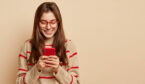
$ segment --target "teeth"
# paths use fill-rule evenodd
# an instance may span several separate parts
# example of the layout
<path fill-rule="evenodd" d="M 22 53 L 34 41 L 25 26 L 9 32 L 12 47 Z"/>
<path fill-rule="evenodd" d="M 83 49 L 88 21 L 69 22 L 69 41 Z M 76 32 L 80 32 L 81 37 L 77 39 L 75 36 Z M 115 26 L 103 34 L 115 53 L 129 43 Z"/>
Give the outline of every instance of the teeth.
<path fill-rule="evenodd" d="M 49 33 L 53 33 L 48 31 L 49 30 L 44 30 L 44 32 Z"/>

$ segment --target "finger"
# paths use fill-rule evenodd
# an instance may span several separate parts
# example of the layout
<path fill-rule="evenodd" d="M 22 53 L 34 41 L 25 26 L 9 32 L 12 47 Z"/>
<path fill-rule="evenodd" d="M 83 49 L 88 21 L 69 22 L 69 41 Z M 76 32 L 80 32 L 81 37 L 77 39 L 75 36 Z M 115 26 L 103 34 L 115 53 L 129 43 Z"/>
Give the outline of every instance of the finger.
<path fill-rule="evenodd" d="M 49 59 L 48 57 L 47 61 L 57 61 L 57 59 L 53 59 L 51 58 Z"/>
<path fill-rule="evenodd" d="M 59 59 L 49 59 L 46 61 L 53 61 L 57 63 L 59 63 Z"/>
<path fill-rule="evenodd" d="M 38 63 L 39 61 L 39 63 L 44 61 L 40 59 L 39 59 Z"/>
<path fill-rule="evenodd" d="M 55 61 L 47 61 L 44 63 L 51 64 L 57 64 L 57 62 Z"/>
<path fill-rule="evenodd" d="M 56 56 L 51 56 L 53 55 L 47 57 L 57 59 L 59 58 Z"/>
<path fill-rule="evenodd" d="M 43 60 L 48 59 L 48 56 L 41 56 L 41 58 L 39 59 Z"/>
<path fill-rule="evenodd" d="M 41 67 L 45 67 L 45 63 L 41 62 L 40 65 Z"/>
<path fill-rule="evenodd" d="M 44 62 L 40 62 L 40 64 L 44 66 L 46 64 Z"/>
<path fill-rule="evenodd" d="M 55 61 L 46 61 L 46 64 L 52 64 L 54 65 L 59 64 Z"/>
<path fill-rule="evenodd" d="M 59 66 L 59 64 L 46 64 L 46 66 L 53 67 L 55 68 Z"/>
<path fill-rule="evenodd" d="M 48 63 L 48 60 L 43 60 L 43 63 L 46 63 L 44 64 Z"/>
<path fill-rule="evenodd" d="M 56 67 L 57 65 L 46 64 L 46 66 L 52 67 Z"/>
<path fill-rule="evenodd" d="M 42 60 L 42 62 L 47 63 L 50 61 L 58 62 L 57 61 L 56 59 L 44 59 L 46 60 Z"/>

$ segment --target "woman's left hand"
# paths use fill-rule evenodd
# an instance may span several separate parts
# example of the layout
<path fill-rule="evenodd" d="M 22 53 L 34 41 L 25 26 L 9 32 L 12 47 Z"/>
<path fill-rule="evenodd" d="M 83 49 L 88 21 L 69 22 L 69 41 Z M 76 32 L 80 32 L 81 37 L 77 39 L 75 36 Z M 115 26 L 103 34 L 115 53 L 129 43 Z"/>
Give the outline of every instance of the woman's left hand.
<path fill-rule="evenodd" d="M 46 62 L 46 66 L 48 66 L 52 67 L 54 72 L 57 72 L 58 70 L 59 65 L 60 61 L 59 62 L 59 57 L 58 57 L 54 55 L 50 55 L 52 56 L 48 56 L 48 60 Z"/>

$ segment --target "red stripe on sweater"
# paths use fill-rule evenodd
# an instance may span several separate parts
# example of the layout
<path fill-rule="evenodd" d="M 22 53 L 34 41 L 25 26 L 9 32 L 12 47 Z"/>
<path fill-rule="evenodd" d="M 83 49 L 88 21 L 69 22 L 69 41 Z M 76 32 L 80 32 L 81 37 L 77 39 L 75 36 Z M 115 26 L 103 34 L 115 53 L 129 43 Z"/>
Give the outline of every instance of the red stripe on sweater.
<path fill-rule="evenodd" d="M 28 63 L 27 65 L 29 66 L 33 66 L 33 64 Z"/>
<path fill-rule="evenodd" d="M 78 75 L 75 75 L 75 77 L 78 77 Z"/>
<path fill-rule="evenodd" d="M 73 83 L 73 76 L 71 74 L 72 79 L 70 83 L 71 84 Z"/>
<path fill-rule="evenodd" d="M 54 46 L 52 45 L 44 45 L 47 46 Z"/>
<path fill-rule="evenodd" d="M 64 65 L 63 62 L 60 62 L 60 65 Z"/>
<path fill-rule="evenodd" d="M 22 71 L 26 71 L 27 73 L 28 70 L 20 68 L 17 70 Z"/>
<path fill-rule="evenodd" d="M 68 40 L 65 40 L 66 43 Z M 70 39 L 69 41 L 71 41 Z"/>
<path fill-rule="evenodd" d="M 68 62 L 65 64 L 62 62 L 59 63 L 59 64 L 65 66 L 70 64 Z"/>
<path fill-rule="evenodd" d="M 77 53 L 76 51 L 75 53 L 74 53 L 70 56 L 68 57 L 70 58 L 78 54 Z"/>
<path fill-rule="evenodd" d="M 67 50 L 66 53 L 69 53 L 71 51 Z"/>
<path fill-rule="evenodd" d="M 71 69 L 78 69 L 79 67 L 77 65 L 76 67 L 72 67 L 69 69 L 66 70 L 69 71 Z"/>
<path fill-rule="evenodd" d="M 21 54 L 18 56 L 21 57 L 25 59 L 27 59 L 27 57 Z"/>
<path fill-rule="evenodd" d="M 67 40 L 64 41 L 67 42 Z"/>
<path fill-rule="evenodd" d="M 31 64 L 29 63 L 26 65 L 31 66 Z"/>
<path fill-rule="evenodd" d="M 28 51 L 26 52 L 29 54 L 32 52 Z"/>
<path fill-rule="evenodd" d="M 55 76 L 49 77 L 47 77 L 39 76 L 39 79 L 51 79 L 55 78 Z"/>
<path fill-rule="evenodd" d="M 27 74 L 23 74 L 23 83 L 26 84 L 25 79 L 25 75 Z"/>

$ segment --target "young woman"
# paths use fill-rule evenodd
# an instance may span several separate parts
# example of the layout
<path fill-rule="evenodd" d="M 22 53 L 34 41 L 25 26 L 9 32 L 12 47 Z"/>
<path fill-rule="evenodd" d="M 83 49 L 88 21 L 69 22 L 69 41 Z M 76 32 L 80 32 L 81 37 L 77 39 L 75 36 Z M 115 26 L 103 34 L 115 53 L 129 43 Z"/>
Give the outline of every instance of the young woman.
<path fill-rule="evenodd" d="M 24 44 L 21 49 L 19 57 L 19 68 L 17 74 L 16 84 L 80 84 L 79 75 L 79 63 L 76 49 L 74 44 L 71 39 L 66 38 L 64 32 L 63 28 L 62 19 L 58 6 L 53 2 L 44 2 L 38 7 L 35 14 L 34 23 L 33 29 L 32 38 L 24 42 Z M 46 48 L 55 48 L 56 53 L 53 55 L 47 56 L 43 55 L 43 49 Z"/>

